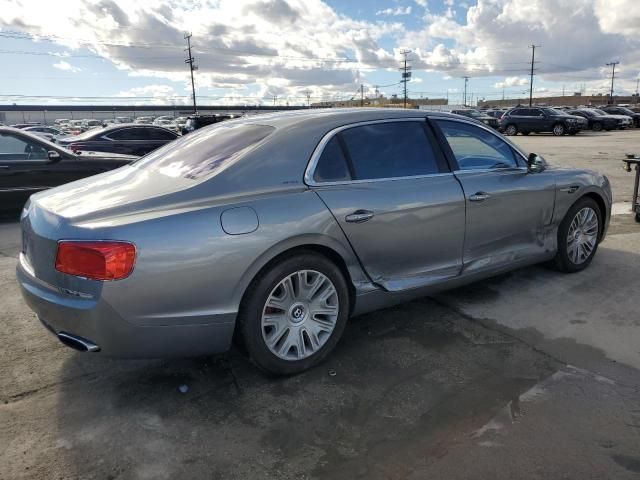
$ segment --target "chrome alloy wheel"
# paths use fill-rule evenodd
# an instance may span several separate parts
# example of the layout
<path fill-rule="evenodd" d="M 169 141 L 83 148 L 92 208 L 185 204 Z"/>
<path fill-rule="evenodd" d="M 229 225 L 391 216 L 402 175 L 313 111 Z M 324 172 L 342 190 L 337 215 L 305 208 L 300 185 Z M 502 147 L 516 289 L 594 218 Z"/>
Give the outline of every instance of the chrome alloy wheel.
<path fill-rule="evenodd" d="M 328 277 L 319 272 L 311 270 L 301 270 L 289 275 L 278 283 L 266 300 L 261 319 L 262 335 L 266 345 L 273 354 L 282 359 L 293 361 L 307 358 L 322 348 L 334 330 L 339 313 L 339 300 L 335 286 Z"/>
<path fill-rule="evenodd" d="M 596 246 L 599 229 L 597 213 L 591 207 L 585 207 L 578 211 L 574 217 L 570 225 L 567 236 L 567 254 L 572 263 L 579 265 L 583 263 L 589 258 Z"/>

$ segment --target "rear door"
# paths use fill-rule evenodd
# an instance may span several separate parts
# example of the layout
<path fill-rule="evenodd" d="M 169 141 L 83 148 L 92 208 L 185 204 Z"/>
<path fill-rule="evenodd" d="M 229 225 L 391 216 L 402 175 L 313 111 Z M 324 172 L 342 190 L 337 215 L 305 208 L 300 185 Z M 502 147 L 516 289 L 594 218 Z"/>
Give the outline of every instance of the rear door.
<path fill-rule="evenodd" d="M 445 158 L 437 147 L 435 138 L 424 118 L 376 121 L 342 127 L 328 134 L 323 140 L 314 154 L 306 179 L 333 213 L 372 280 L 389 290 L 395 291 L 427 285 L 460 274 L 465 223 L 465 204 L 462 189 L 448 167 Z"/>
<path fill-rule="evenodd" d="M 463 260 L 464 266 L 463 273 L 495 269 L 521 260 L 544 256 L 555 247 L 551 223 L 555 200 L 555 183 L 553 175 L 549 170 L 539 173 L 528 173 L 525 159 L 508 144 L 501 136 L 486 128 L 466 122 L 454 120 L 435 120 L 435 124 L 455 167 L 455 175 L 462 185 L 466 199 L 466 233 Z"/>

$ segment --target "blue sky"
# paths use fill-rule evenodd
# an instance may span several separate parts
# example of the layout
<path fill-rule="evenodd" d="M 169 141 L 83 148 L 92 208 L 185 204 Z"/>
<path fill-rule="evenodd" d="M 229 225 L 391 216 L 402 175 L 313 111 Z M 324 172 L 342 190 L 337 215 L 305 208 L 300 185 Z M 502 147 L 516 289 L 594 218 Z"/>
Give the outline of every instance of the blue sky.
<path fill-rule="evenodd" d="M 414 76 L 408 88 L 412 97 L 449 97 L 452 103 L 460 102 L 464 85 L 463 76 L 469 76 L 468 99 L 521 96 L 529 90 L 530 43 L 542 46 L 536 51 L 535 95 L 559 95 L 580 90 L 587 94 L 608 92 L 610 71 L 605 63 L 618 59 L 616 94 L 635 92 L 640 65 L 640 40 L 636 32 L 640 21 L 640 1 L 634 0 L 336 0 L 203 0 L 193 3 L 170 0 L 143 0 L 134 3 L 123 0 L 68 0 L 61 9 L 61 2 L 30 0 L 8 0 L 0 13 L 0 52 L 4 67 L 0 75 L 0 103 L 97 103 L 188 103 L 190 87 L 184 56 L 183 31 L 193 31 L 194 54 L 200 67 L 196 75 L 200 103 L 252 104 L 261 103 L 304 103 L 308 94 L 313 101 L 353 97 L 361 82 L 370 96 L 380 84 L 379 91 L 388 95 L 401 93 L 399 82 L 400 49 L 410 49 Z"/>

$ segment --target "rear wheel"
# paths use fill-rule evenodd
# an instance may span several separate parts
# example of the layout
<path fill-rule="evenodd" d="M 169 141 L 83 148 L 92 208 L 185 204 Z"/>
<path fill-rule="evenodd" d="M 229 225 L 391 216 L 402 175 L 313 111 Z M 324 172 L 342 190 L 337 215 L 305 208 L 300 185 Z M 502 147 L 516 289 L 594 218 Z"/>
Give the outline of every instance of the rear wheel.
<path fill-rule="evenodd" d="M 518 131 L 517 127 L 513 124 L 509 124 L 505 129 L 505 134 L 508 136 L 513 136 L 517 135 Z"/>
<path fill-rule="evenodd" d="M 568 273 L 572 273 L 580 271 L 587 267 L 596 253 L 602 227 L 602 214 L 596 202 L 592 198 L 582 197 L 568 211 L 558 229 L 558 249 L 554 262 L 556 267 L 561 271 Z"/>
<path fill-rule="evenodd" d="M 601 122 L 594 122 L 592 126 L 592 130 L 598 132 L 602 130 L 603 128 L 603 126 Z"/>
<path fill-rule="evenodd" d="M 561 136 L 565 134 L 565 128 L 563 124 L 559 123 L 558 123 L 554 125 L 552 131 L 555 136 Z"/>
<path fill-rule="evenodd" d="M 255 279 L 245 296 L 238 319 L 245 348 L 251 359 L 262 370 L 275 375 L 289 375 L 301 372 L 321 362 L 338 342 L 342 334 L 348 317 L 349 305 L 347 284 L 339 268 L 323 256 L 310 252 L 293 255 L 274 265 Z"/>

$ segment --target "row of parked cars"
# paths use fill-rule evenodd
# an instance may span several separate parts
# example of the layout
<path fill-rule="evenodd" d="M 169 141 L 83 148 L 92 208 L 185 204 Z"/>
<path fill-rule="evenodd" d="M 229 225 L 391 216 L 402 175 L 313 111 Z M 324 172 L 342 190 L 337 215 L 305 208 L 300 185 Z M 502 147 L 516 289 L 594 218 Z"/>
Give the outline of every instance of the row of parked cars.
<path fill-rule="evenodd" d="M 610 105 L 597 108 L 593 106 L 575 107 L 530 107 L 520 106 L 507 110 L 494 109 L 480 110 L 466 109 L 452 111 L 478 120 L 499 130 L 507 135 L 511 135 L 550 132 L 558 136 L 567 134 L 574 135 L 583 130 L 606 131 L 636 127 L 640 127 L 640 107 L 628 107 Z M 492 123 L 490 119 L 495 119 Z"/>
<path fill-rule="evenodd" d="M 90 129 L 76 135 L 66 135 L 54 127 L 44 125 L 22 124 L 9 127 L 0 125 L 0 211 L 14 211 L 22 207 L 31 194 L 89 176 L 108 171 L 131 162 L 150 152 L 175 140 L 181 135 L 157 123 L 118 123 Z M 232 115 L 195 115 L 187 118 L 183 132 L 187 133 L 205 126 L 232 118 Z"/>

